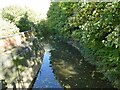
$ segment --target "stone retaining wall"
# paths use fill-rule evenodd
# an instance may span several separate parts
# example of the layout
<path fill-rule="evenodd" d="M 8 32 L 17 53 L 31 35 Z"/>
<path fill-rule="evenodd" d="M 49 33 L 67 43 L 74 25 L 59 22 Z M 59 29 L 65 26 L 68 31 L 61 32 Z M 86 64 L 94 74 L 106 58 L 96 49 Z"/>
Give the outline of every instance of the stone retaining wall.
<path fill-rule="evenodd" d="M 35 38 L 34 34 L 33 36 L 33 32 L 29 31 L 31 32 L 23 32 L 19 34 L 6 37 L 4 37 L 0 38 L 0 46 L 1 50 L 0 55 L 0 86 L 2 82 L 2 88 L 6 88 L 5 87 L 9 89 L 12 88 L 16 89 L 15 90 L 31 88 L 33 81 L 36 76 L 42 62 L 42 59 L 44 52 L 43 48 L 41 44 L 37 38 Z M 1 90 L 1 86 L 0 88 Z"/>
<path fill-rule="evenodd" d="M 4 52 L 5 51 L 13 48 L 19 46 L 27 40 L 28 38 L 33 37 L 33 32 L 31 31 L 25 31 L 27 32 L 22 32 L 18 34 L 13 35 L 5 36 L 0 37 L 0 52 Z"/>

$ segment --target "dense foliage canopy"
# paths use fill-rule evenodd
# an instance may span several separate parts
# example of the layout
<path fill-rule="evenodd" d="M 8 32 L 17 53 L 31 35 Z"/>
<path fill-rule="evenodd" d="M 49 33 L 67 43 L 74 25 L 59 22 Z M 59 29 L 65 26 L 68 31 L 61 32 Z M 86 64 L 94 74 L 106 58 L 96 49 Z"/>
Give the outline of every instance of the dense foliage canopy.
<path fill-rule="evenodd" d="M 114 86 L 120 88 L 120 58 L 119 60 L 120 50 L 119 36 L 120 30 L 120 3 L 118 2 L 113 3 L 107 2 L 100 2 L 102 3 L 94 2 L 85 3 L 71 2 L 52 2 L 49 10 L 47 15 L 48 17 L 48 21 L 47 23 L 50 30 L 56 34 L 62 35 L 63 37 L 72 39 L 72 40 L 80 42 L 85 48 L 89 49 L 90 53 L 95 56 L 96 56 L 96 59 L 92 60 L 89 60 L 89 62 L 96 65 L 98 70 L 99 71 L 103 73 L 106 78 L 108 78 L 109 81 L 113 83 Z"/>
<path fill-rule="evenodd" d="M 39 20 L 35 12 L 30 9 L 26 7 L 11 6 L 9 6 L 4 8 L 3 8 L 1 12 L 1 15 L 3 19 L 8 20 L 12 22 L 19 28 L 20 28 L 20 31 L 24 31 L 34 29 L 35 27 L 35 25 L 40 19 Z"/>

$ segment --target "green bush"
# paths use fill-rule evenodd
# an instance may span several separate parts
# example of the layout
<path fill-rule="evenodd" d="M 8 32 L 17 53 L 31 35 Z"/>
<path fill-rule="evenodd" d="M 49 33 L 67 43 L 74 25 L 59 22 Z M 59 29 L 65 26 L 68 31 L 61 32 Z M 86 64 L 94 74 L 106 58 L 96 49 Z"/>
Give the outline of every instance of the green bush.
<path fill-rule="evenodd" d="M 45 36 L 43 37 L 48 37 L 50 34 L 50 32 L 48 28 L 47 21 L 45 20 L 41 20 L 39 24 L 38 23 L 38 27 L 37 31 L 38 35 Z"/>
<path fill-rule="evenodd" d="M 9 6 L 2 9 L 2 18 L 6 20 L 10 20 L 12 22 L 18 27 L 20 28 L 20 31 L 24 31 L 34 29 L 32 28 L 36 28 L 34 27 L 35 25 L 33 24 L 37 24 L 37 23 L 39 20 L 37 17 L 36 13 L 28 8 L 15 6 Z"/>
<path fill-rule="evenodd" d="M 100 2 L 102 3 L 94 2 L 90 2 L 85 4 L 80 2 L 78 3 L 70 3 L 72 2 L 65 3 L 61 2 L 57 3 L 53 2 L 55 3 L 51 3 L 51 5 L 47 15 L 48 15 L 48 24 L 50 29 L 55 31 L 56 32 L 57 31 L 63 36 L 67 38 L 70 38 L 74 40 L 78 41 L 84 45 L 86 47 L 91 50 L 91 53 L 97 57 L 92 61 L 88 61 L 90 62 L 94 62 L 96 63 L 91 63 L 96 65 L 98 70 L 103 73 L 108 80 L 112 82 L 115 87 L 120 88 L 120 55 L 120 45 L 119 40 L 120 40 L 119 36 L 120 28 L 120 3 L 118 2 Z"/>

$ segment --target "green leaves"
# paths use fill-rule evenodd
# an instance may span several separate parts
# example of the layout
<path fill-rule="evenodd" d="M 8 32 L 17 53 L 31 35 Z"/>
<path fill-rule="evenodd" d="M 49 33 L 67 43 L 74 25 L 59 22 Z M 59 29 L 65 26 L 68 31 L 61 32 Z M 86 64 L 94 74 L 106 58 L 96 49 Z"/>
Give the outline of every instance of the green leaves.
<path fill-rule="evenodd" d="M 118 2 L 113 3 L 109 2 L 103 2 L 99 3 L 95 2 L 90 2 L 85 4 L 83 3 L 66 3 L 61 2 L 57 3 L 52 3 L 52 4 L 48 12 L 48 25 L 51 30 L 53 30 L 66 38 L 73 38 L 71 39 L 84 43 L 82 44 L 88 47 L 86 48 L 90 48 L 92 53 L 94 53 L 94 55 L 98 56 L 100 60 L 97 59 L 91 62 L 97 62 L 97 64 L 96 64 L 98 68 L 101 72 L 104 71 L 105 75 L 110 81 L 115 82 L 118 82 L 116 78 L 120 75 L 120 66 L 118 63 L 120 63 L 119 59 L 120 47 L 119 41 L 120 27 L 120 23 L 119 25 L 120 19 L 120 3 Z M 113 85 L 115 85 L 117 87 L 118 87 L 117 83 Z M 112 70 L 116 69 L 115 70 L 115 71 Z"/>
<path fill-rule="evenodd" d="M 15 24 L 20 30 L 21 31 L 32 30 L 30 29 L 36 28 L 34 27 L 36 23 L 37 25 L 37 23 L 40 19 L 37 17 L 36 13 L 28 8 L 24 7 L 13 6 L 10 6 L 3 8 L 1 12 L 2 16 L 2 17 L 4 20 L 8 20 Z"/>

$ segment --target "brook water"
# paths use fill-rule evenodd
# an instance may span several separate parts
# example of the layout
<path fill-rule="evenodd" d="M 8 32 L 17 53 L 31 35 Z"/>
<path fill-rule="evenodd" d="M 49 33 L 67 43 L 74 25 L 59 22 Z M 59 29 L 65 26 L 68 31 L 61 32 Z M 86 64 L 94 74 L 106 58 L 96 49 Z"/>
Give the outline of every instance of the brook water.
<path fill-rule="evenodd" d="M 42 64 L 36 79 L 34 84 L 33 88 L 62 88 L 60 89 L 69 88 L 112 88 L 112 87 L 108 81 L 104 80 L 103 79 L 103 75 L 97 72 L 96 71 L 95 66 L 93 66 L 84 60 L 84 58 L 82 57 L 80 52 L 76 49 L 70 45 L 68 45 L 68 44 L 58 40 L 52 41 L 54 40 L 47 40 L 43 42 L 45 51 Z"/>

